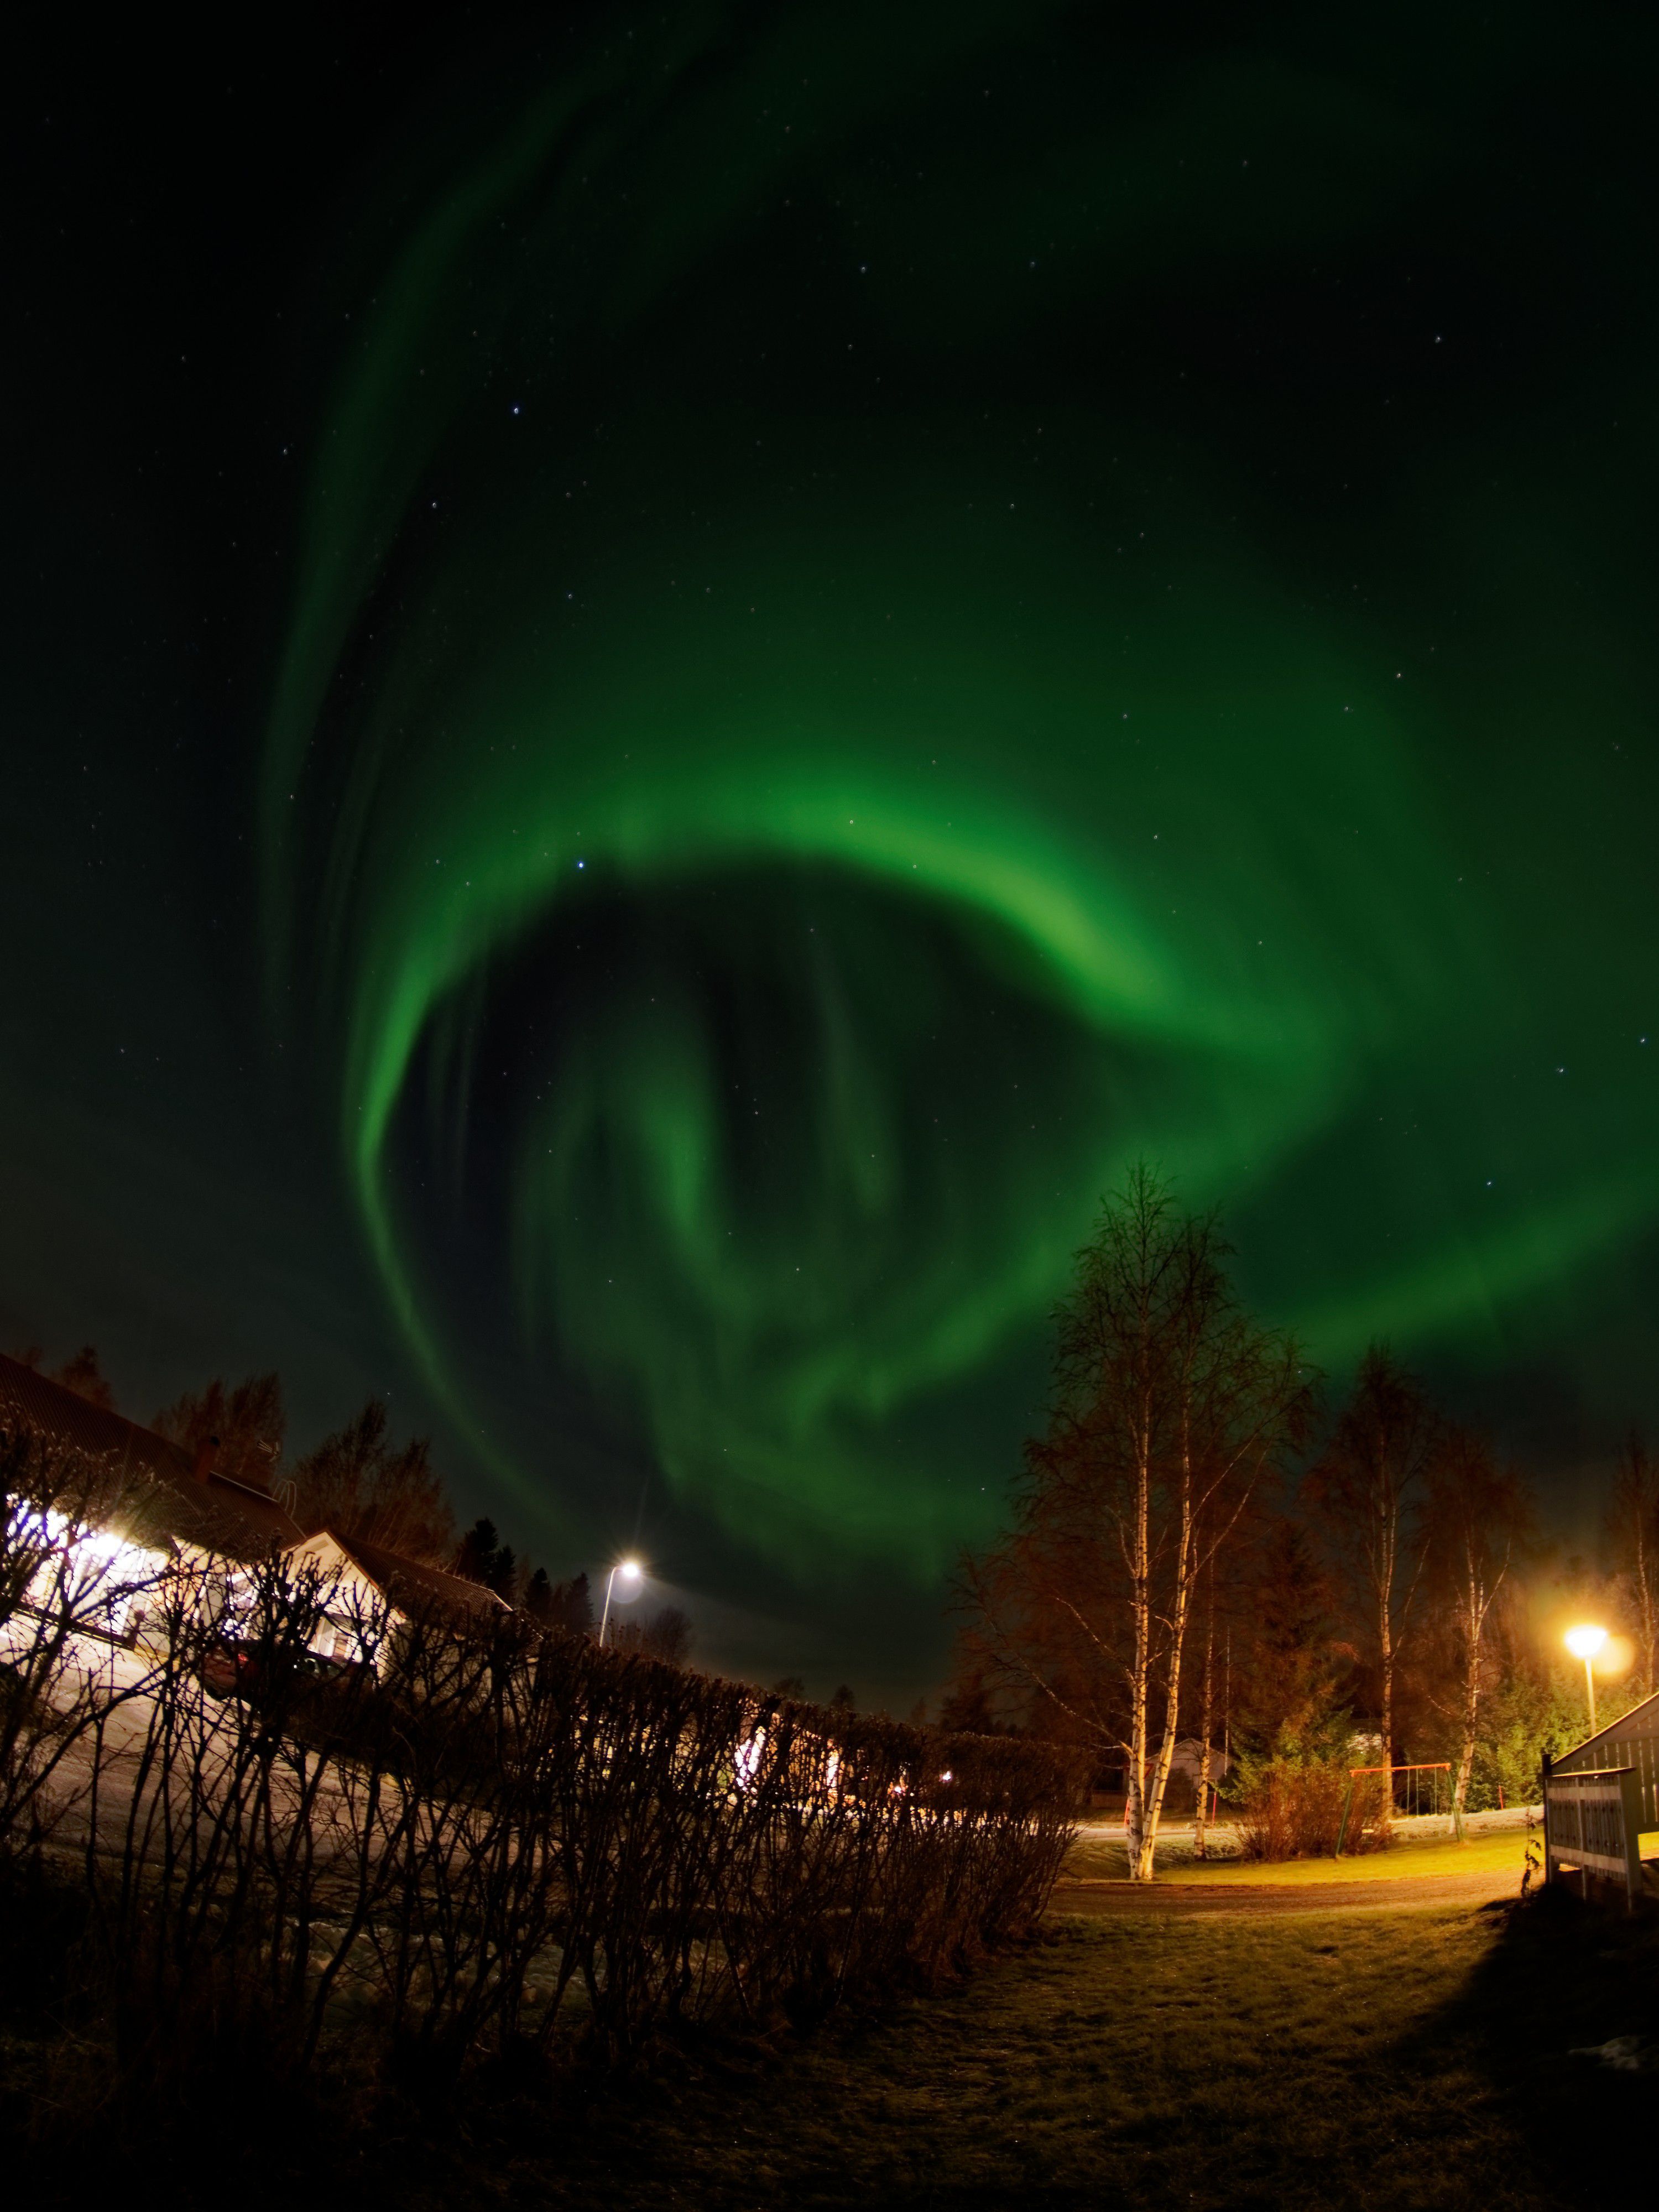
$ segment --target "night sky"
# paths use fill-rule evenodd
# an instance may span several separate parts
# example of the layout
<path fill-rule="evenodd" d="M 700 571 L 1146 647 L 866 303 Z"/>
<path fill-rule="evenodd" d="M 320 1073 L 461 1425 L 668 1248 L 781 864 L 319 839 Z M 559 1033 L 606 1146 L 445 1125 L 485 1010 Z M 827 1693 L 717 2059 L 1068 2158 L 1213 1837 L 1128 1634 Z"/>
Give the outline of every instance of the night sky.
<path fill-rule="evenodd" d="M 8 94 L 9 435 L 0 1066 L 0 1329 L 64 1355 L 90 1337 L 137 1414 L 212 1373 L 279 1367 L 301 1448 L 374 1390 L 435 1438 L 459 1499 L 562 1573 L 636 1540 L 700 1624 L 705 1659 L 908 1702 L 942 1667 L 941 1583 L 957 1548 L 988 1534 L 1043 1395 L 1046 1316 L 1103 1192 L 1140 1155 L 1225 1212 L 1244 1286 L 1334 1377 L 1379 1334 L 1524 1459 L 1569 1534 L 1627 1422 L 1659 1419 L 1655 601 L 1651 27 L 1626 9 L 1264 10 L 1011 7 L 793 5 L 565 10 L 533 40 L 451 9 L 384 32 L 259 28 L 209 52 L 176 30 L 26 57 Z"/>

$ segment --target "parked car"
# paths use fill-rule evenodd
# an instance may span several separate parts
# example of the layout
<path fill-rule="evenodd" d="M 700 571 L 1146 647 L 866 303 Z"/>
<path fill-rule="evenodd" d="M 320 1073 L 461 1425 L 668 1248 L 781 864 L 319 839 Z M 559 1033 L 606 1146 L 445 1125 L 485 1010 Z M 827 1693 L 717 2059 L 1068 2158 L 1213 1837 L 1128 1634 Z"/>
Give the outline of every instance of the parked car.
<path fill-rule="evenodd" d="M 219 1698 L 233 1694 L 252 1704 L 265 1701 L 275 1694 L 313 1682 L 340 1682 L 363 1670 L 361 1662 L 331 1659 L 302 1646 L 276 1647 L 224 1638 L 210 1648 L 200 1662 L 198 1674 L 208 1693 Z"/>

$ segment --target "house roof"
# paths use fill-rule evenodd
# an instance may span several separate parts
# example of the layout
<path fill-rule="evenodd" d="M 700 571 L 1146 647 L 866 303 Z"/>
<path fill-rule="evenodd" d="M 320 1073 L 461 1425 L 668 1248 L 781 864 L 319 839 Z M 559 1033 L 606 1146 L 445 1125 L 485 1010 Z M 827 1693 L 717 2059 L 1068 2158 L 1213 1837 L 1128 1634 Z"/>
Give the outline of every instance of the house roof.
<path fill-rule="evenodd" d="M 1634 1771 L 1641 1799 L 1644 1831 L 1659 1826 L 1659 1692 L 1643 1700 L 1550 1764 L 1552 1775 L 1562 1776 L 1622 1768 Z"/>
<path fill-rule="evenodd" d="M 146 1528 L 170 1540 L 240 1560 L 252 1560 L 300 1540 L 301 1532 L 291 1516 L 269 1492 L 217 1472 L 198 1478 L 191 1455 L 177 1444 L 107 1409 L 100 1408 L 15 1359 L 0 1354 L 0 1433 L 18 1430 L 105 1462 L 118 1479 L 132 1486 L 134 1511 L 142 1515 Z"/>
<path fill-rule="evenodd" d="M 1630 1745 L 1659 1743 L 1659 1692 L 1639 1702 L 1566 1753 L 1552 1760 L 1553 1773 L 1595 1771 L 1605 1765 L 1628 1763 Z"/>
<path fill-rule="evenodd" d="M 389 1596 L 411 1603 L 434 1603 L 485 1614 L 510 1610 L 497 1593 L 470 1579 L 410 1559 L 385 1547 L 354 1539 L 336 1537 L 337 1543 Z"/>

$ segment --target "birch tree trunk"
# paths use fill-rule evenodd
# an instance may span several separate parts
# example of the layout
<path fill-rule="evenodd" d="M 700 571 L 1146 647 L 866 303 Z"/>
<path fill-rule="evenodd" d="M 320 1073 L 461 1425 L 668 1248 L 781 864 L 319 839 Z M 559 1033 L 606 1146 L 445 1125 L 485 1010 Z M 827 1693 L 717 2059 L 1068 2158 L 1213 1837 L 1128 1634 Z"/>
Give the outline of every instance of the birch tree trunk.
<path fill-rule="evenodd" d="M 1656 1632 L 1653 1561 L 1646 1511 L 1639 1511 L 1635 1521 L 1634 1568 L 1642 1628 L 1646 1687 L 1650 1691 L 1659 1687 L 1659 1636 Z"/>
<path fill-rule="evenodd" d="M 1454 1812 L 1461 1817 L 1465 1809 L 1472 1768 L 1478 1743 L 1484 1632 L 1491 1597 L 1472 1549 L 1466 1556 L 1461 1627 L 1463 1661 L 1462 1689 L 1461 1745 L 1453 1793 Z"/>
<path fill-rule="evenodd" d="M 1382 1762 L 1386 1771 L 1383 1778 L 1385 1799 L 1392 1802 L 1395 1757 L 1394 1718 L 1395 1638 L 1394 1630 L 1394 1583 L 1396 1510 L 1393 1499 L 1384 1492 L 1379 1496 L 1376 1560 L 1377 1633 L 1380 1659 Z"/>
<path fill-rule="evenodd" d="M 1382 1674 L 1381 1762 L 1384 1769 L 1383 1796 L 1390 1804 L 1393 1798 L 1393 1776 L 1395 1766 L 1393 1717 L 1393 1654 L 1388 1633 L 1387 1616 L 1385 1613 L 1381 1639 L 1382 1650 Z"/>
<path fill-rule="evenodd" d="M 1466 1676 L 1462 1746 L 1455 1778 L 1453 1801 L 1455 1813 L 1461 1817 L 1466 1808 L 1468 1789 L 1478 1740 L 1479 1705 L 1479 1662 L 1478 1643 Z"/>
<path fill-rule="evenodd" d="M 1190 1451 L 1184 1452 L 1175 1573 L 1167 1629 L 1169 1644 L 1165 1680 L 1164 1734 L 1143 1825 L 1138 1862 L 1132 1870 L 1132 1879 L 1152 1880 L 1158 1828 L 1178 1737 L 1179 1705 L 1189 1603 L 1194 1540 L 1193 1486 Z"/>
<path fill-rule="evenodd" d="M 1171 1651 L 1166 1683 L 1163 1731 L 1151 1776 L 1145 1790 L 1139 1829 L 1129 1869 L 1131 1880 L 1150 1881 L 1153 1878 L 1157 1838 L 1164 1797 L 1172 1765 L 1176 1738 L 1175 1717 L 1180 1667 L 1178 1647 Z M 1150 1753 L 1150 1698 L 1147 1701 L 1148 1749 Z"/>
<path fill-rule="evenodd" d="M 1150 1850 L 1146 1832 L 1150 1634 L 1150 1605 L 1143 1578 L 1138 1574 L 1133 1598 L 1133 1655 L 1131 1688 L 1131 1720 L 1127 1783 L 1127 1826 L 1130 1879 L 1140 1879 L 1144 1855 Z"/>
<path fill-rule="evenodd" d="M 1323 1522 L 1332 1550 L 1347 1571 L 1355 1625 L 1376 1648 L 1382 1764 L 1391 1770 L 1401 1750 L 1396 1740 L 1396 1693 L 1414 1602 L 1426 1557 L 1418 1503 L 1436 1448 L 1442 1423 L 1419 1386 L 1382 1344 L 1372 1344 L 1361 1364 L 1353 1391 L 1307 1488 L 1309 1500 Z"/>
<path fill-rule="evenodd" d="M 1213 1727 L 1214 1656 L 1214 1597 L 1212 1571 L 1209 1584 L 1203 1669 L 1201 1677 L 1199 1736 L 1200 1750 L 1194 1838 L 1195 1856 L 1201 1860 L 1206 1856 L 1206 1832 L 1208 1825 L 1212 1734 Z"/>
<path fill-rule="evenodd" d="M 1445 1623 L 1442 1679 L 1449 1678 L 1448 1697 L 1433 1700 L 1454 1727 L 1457 1748 L 1452 1796 L 1454 1812 L 1461 1817 L 1467 1807 L 1484 1705 L 1489 1628 L 1517 1545 L 1528 1540 L 1530 1508 L 1514 1469 L 1498 1466 L 1485 1440 L 1468 1431 L 1453 1430 L 1431 1475 L 1428 1512 L 1432 1526 L 1438 1598 L 1435 1613 Z"/>
<path fill-rule="evenodd" d="M 1152 1480 L 1150 1424 L 1143 1411 L 1137 1452 L 1132 1584 L 1133 1649 L 1131 1687 L 1131 1759 L 1128 1782 L 1128 1871 L 1131 1881 L 1150 1879 L 1156 1838 L 1155 1813 L 1149 1821 L 1147 1786 L 1152 1621 L 1151 1537 Z"/>

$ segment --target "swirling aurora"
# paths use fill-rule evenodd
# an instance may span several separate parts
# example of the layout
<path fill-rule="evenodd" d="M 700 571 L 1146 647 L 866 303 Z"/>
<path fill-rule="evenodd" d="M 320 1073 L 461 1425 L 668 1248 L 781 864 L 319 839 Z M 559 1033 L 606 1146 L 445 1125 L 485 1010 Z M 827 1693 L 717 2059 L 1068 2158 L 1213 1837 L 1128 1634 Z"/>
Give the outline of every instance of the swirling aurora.
<path fill-rule="evenodd" d="M 1544 1345 L 1590 1271 L 1607 1291 L 1642 1264 L 1656 1212 L 1644 1051 L 1654 965 L 1635 896 L 1649 789 L 1646 648 L 1633 647 L 1640 492 L 1584 477 L 1583 398 L 1540 408 L 1524 362 L 1495 388 L 1465 368 L 1469 289 L 1502 293 L 1483 167 L 1513 88 L 1454 52 L 1438 109 L 1332 49 L 1316 70 L 1264 51 L 1194 64 L 1054 11 L 958 9 L 900 28 L 846 9 L 695 12 L 550 65 L 516 106 L 498 100 L 398 238 L 383 216 L 313 462 L 294 611 L 264 757 L 264 902 L 277 1002 L 308 1042 L 385 1292 L 431 1391 L 544 1525 L 580 1511 L 552 1461 L 483 1412 L 501 1363 L 569 1378 L 692 1508 L 800 1583 L 865 1559 L 926 1582 L 996 1520 L 1011 1448 L 1040 1392 L 1043 1321 L 1104 1189 L 1150 1155 L 1196 1204 L 1224 1203 L 1253 1295 L 1337 1369 L 1376 1333 L 1427 1360 L 1495 1373 Z M 1584 364 L 1600 419 L 1652 410 L 1616 348 Z M 1296 356 L 1328 304 L 1336 335 L 1311 365 Z"/>

